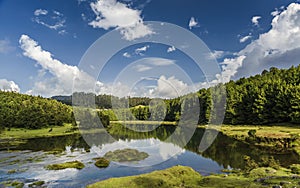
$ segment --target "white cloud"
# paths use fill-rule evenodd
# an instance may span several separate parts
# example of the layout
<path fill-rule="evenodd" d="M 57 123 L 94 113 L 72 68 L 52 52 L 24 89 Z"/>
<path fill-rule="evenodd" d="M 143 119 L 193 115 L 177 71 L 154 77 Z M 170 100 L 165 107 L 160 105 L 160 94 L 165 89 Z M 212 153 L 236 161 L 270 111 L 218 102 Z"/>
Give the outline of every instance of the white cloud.
<path fill-rule="evenodd" d="M 126 53 L 123 53 L 123 56 L 127 58 L 130 58 L 131 56 L 128 52 L 124 52 Z"/>
<path fill-rule="evenodd" d="M 127 5 L 122 3 L 115 0 L 99 0 L 90 4 L 92 9 L 96 15 L 96 19 L 88 24 L 92 26 L 92 27 L 97 28 L 102 28 L 106 30 L 110 28 L 117 28 L 126 40 L 132 40 L 146 36 L 154 33 L 151 28 L 144 24 L 141 15 L 141 11 L 132 9 Z"/>
<path fill-rule="evenodd" d="M 36 9 L 34 12 L 35 17 L 36 16 L 43 15 L 47 15 L 48 13 L 48 11 L 46 10 L 40 9 Z"/>
<path fill-rule="evenodd" d="M 0 79 L 0 90 L 5 91 L 9 91 L 20 92 L 20 88 L 19 87 L 14 81 L 9 81 L 5 79 Z"/>
<path fill-rule="evenodd" d="M 33 89 L 27 92 L 33 94 L 39 94 L 45 96 L 51 96 L 61 94 L 72 94 L 73 80 L 76 82 L 77 88 L 81 91 L 92 92 L 95 86 L 97 91 L 100 91 L 103 84 L 95 80 L 86 73 L 78 69 L 78 67 L 64 64 L 60 61 L 53 58 L 51 53 L 42 49 L 38 44 L 38 43 L 26 35 L 21 35 L 19 42 L 21 47 L 23 51 L 23 55 L 37 62 L 41 66 L 43 70 L 48 72 L 53 76 L 50 78 L 44 78 L 36 82 Z"/>
<path fill-rule="evenodd" d="M 62 29 L 66 27 L 66 20 L 63 14 L 57 11 L 52 11 L 50 15 L 47 10 L 38 9 L 34 11 L 35 18 L 34 16 L 33 21 L 50 29 L 58 31 L 59 34 L 65 34 L 67 33 L 65 29 Z M 40 16 L 42 15 L 43 17 Z M 46 17 L 44 16 L 47 15 Z"/>
<path fill-rule="evenodd" d="M 135 54 L 139 55 L 143 55 L 143 52 L 146 52 L 149 48 L 151 46 L 147 45 L 136 49 L 135 50 Z"/>
<path fill-rule="evenodd" d="M 182 81 L 177 79 L 173 76 L 172 76 L 168 78 L 166 76 L 162 75 L 157 81 L 157 87 L 153 88 L 155 89 L 150 90 L 152 96 L 156 97 L 169 98 L 174 98 L 188 93 L 189 91 L 189 86 L 185 83 Z"/>
<path fill-rule="evenodd" d="M 175 51 L 177 49 L 173 46 L 172 46 L 168 48 L 167 51 L 169 53 Z"/>
<path fill-rule="evenodd" d="M 260 73 L 265 69 L 269 69 L 270 67 L 287 68 L 293 65 L 299 65 L 300 53 L 300 4 L 296 3 L 291 3 L 287 8 L 278 15 L 275 16 L 272 21 L 271 28 L 268 32 L 261 34 L 257 39 L 253 41 L 242 50 L 240 52 L 236 53 L 237 57 L 232 59 L 228 59 L 223 62 L 222 66 L 225 71 L 225 75 L 228 77 L 233 75 L 233 79 L 237 79 L 241 77 L 245 77 L 256 74 Z"/>
<path fill-rule="evenodd" d="M 252 38 L 252 36 L 250 35 L 246 35 L 248 36 L 245 36 L 241 38 L 240 38 L 239 42 L 240 40 L 240 43 L 243 43 Z"/>
<path fill-rule="evenodd" d="M 225 52 L 220 50 L 216 50 L 212 52 L 212 56 L 217 59 L 222 58 L 225 54 Z"/>
<path fill-rule="evenodd" d="M 240 56 L 236 58 L 230 58 L 232 59 L 227 58 L 221 63 L 222 69 L 222 82 L 226 82 L 230 81 L 231 76 L 235 75 L 237 73 L 237 69 L 242 66 L 243 60 L 247 57 L 243 56 Z"/>
<path fill-rule="evenodd" d="M 5 39 L 4 40 L 0 40 L 0 53 L 3 53 L 4 54 L 9 52 L 15 49 L 13 48 L 15 47 L 12 47 L 9 40 Z"/>
<path fill-rule="evenodd" d="M 197 21 L 196 21 L 194 17 L 191 17 L 189 23 L 189 28 L 192 29 L 194 27 L 199 26 Z"/>
<path fill-rule="evenodd" d="M 143 64 L 139 64 L 134 67 L 136 71 L 141 72 L 148 71 L 146 70 L 151 70 L 152 68 L 153 67 L 149 66 Z"/>
<path fill-rule="evenodd" d="M 259 25 L 259 21 L 261 18 L 261 16 L 253 16 L 251 20 L 254 25 L 257 26 Z"/>
<path fill-rule="evenodd" d="M 140 64 L 133 66 L 134 69 L 139 72 L 143 72 L 146 71 L 151 70 L 156 67 L 163 66 L 167 66 L 174 65 L 176 61 L 174 60 L 162 58 L 154 58 L 150 57 L 152 58 L 145 58 L 140 61 Z"/>
<path fill-rule="evenodd" d="M 282 12 L 277 9 L 272 12 L 271 13 L 271 14 L 273 17 L 278 15 Z"/>

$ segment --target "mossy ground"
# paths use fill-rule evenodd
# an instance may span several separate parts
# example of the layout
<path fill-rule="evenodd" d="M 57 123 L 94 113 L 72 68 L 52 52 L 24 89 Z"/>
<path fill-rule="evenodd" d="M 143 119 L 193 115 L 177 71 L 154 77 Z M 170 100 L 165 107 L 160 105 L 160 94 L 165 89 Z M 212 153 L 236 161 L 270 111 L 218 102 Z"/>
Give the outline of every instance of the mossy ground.
<path fill-rule="evenodd" d="M 196 188 L 199 183 L 200 178 L 201 180 L 201 175 L 196 172 L 190 167 L 174 166 L 174 167 L 161 171 L 156 171 L 146 174 L 135 176 L 124 177 L 118 178 L 113 178 L 100 182 L 87 186 L 89 188 L 99 188 L 103 187 L 107 188 L 124 187 L 136 188 L 141 187 L 160 187 L 164 188 L 175 187 L 194 187 Z"/>
<path fill-rule="evenodd" d="M 70 161 L 72 162 L 68 162 L 56 164 L 51 164 L 46 166 L 45 168 L 48 170 L 59 170 L 69 168 L 83 169 L 85 166 L 82 162 L 78 161 Z"/>
<path fill-rule="evenodd" d="M 89 188 L 112 188 L 117 187 L 130 188 L 161 187 L 165 188 L 170 187 L 177 187 L 218 188 L 222 187 L 223 188 L 263 188 L 277 186 L 281 186 L 284 188 L 298 187 L 300 180 L 300 176 L 296 176 L 290 173 L 290 169 L 284 169 L 284 168 L 277 170 L 270 168 L 260 168 L 254 169 L 248 173 L 238 172 L 227 174 L 219 174 L 207 176 L 202 176 L 191 168 L 182 166 L 175 166 L 168 169 L 162 170 L 140 175 L 116 178 L 112 178 L 86 186 Z"/>

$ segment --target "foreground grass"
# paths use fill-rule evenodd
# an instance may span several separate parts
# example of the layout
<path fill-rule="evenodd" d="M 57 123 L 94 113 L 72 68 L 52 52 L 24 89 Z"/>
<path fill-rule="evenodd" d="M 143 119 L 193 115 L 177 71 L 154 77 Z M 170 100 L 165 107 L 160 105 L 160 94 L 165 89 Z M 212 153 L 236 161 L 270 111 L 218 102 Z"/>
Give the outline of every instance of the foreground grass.
<path fill-rule="evenodd" d="M 156 171 L 146 174 L 135 176 L 124 177 L 118 178 L 113 178 L 100 182 L 87 186 L 89 188 L 99 188 L 103 187 L 107 188 L 124 187 L 136 188 L 143 187 L 160 187 L 164 188 L 173 187 L 198 187 L 201 179 L 201 175 L 193 170 L 192 168 L 179 166 L 174 166 L 174 167 L 161 171 Z"/>
<path fill-rule="evenodd" d="M 254 169 L 249 172 L 245 173 L 240 172 L 236 173 L 223 174 L 206 176 L 202 176 L 191 168 L 183 166 L 175 166 L 168 169 L 162 170 L 140 175 L 116 178 L 112 178 L 99 182 L 86 186 L 89 188 L 112 188 L 116 187 L 131 188 L 159 187 L 167 188 L 170 187 L 194 187 L 205 188 L 209 187 L 214 188 L 246 188 L 244 187 L 253 188 L 258 188 L 278 186 L 285 187 L 297 187 L 300 177 L 298 176 L 292 175 L 288 169 L 280 169 L 276 170 L 271 168 L 260 168 Z"/>

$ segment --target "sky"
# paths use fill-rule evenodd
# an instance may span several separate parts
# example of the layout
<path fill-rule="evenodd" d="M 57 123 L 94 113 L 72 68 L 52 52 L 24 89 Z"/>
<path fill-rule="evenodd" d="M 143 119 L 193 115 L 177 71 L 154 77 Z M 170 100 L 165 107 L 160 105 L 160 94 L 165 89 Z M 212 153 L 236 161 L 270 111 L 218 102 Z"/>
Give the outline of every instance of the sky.
<path fill-rule="evenodd" d="M 69 95 L 76 91 L 94 92 L 98 94 L 111 94 L 119 96 L 142 96 L 171 98 L 214 85 L 218 83 L 258 74 L 271 67 L 286 68 L 299 65 L 300 53 L 300 2 L 296 0 L 262 0 L 244 1 L 229 0 L 225 1 L 208 0 L 106 0 L 0 0 L 0 89 L 4 90 L 49 97 L 56 95 Z"/>

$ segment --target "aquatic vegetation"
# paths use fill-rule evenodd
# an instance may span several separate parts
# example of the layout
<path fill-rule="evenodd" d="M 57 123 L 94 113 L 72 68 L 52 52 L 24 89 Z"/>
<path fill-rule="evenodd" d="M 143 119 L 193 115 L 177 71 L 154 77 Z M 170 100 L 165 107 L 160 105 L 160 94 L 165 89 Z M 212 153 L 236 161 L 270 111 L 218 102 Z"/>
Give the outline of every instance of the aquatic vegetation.
<path fill-rule="evenodd" d="M 112 152 L 112 151 L 107 152 L 103 157 L 111 161 L 122 162 L 140 161 L 143 160 L 149 156 L 146 152 L 139 152 L 139 151 L 135 149 L 130 149 L 129 148 L 120 150 L 119 149 Z"/>
<path fill-rule="evenodd" d="M 43 181 L 37 181 L 28 185 L 30 187 L 38 187 L 43 185 L 46 183 Z"/>
<path fill-rule="evenodd" d="M 109 166 L 110 162 L 106 159 L 102 157 L 98 157 L 100 158 L 95 158 L 96 162 L 95 161 L 95 166 L 99 167 L 100 168 L 105 168 Z"/>
<path fill-rule="evenodd" d="M 16 173 L 18 171 L 15 169 L 11 169 L 13 170 L 10 170 L 6 173 L 11 174 Z"/>
<path fill-rule="evenodd" d="M 82 162 L 78 161 L 70 161 L 72 162 L 68 162 L 56 164 L 51 164 L 46 166 L 45 168 L 48 170 L 59 170 L 69 168 L 83 169 L 85 166 Z"/>
<path fill-rule="evenodd" d="M 24 187 L 24 183 L 19 181 L 5 181 L 0 183 L 0 188 L 1 186 L 1 185 L 5 187 L 10 187 L 19 188 L 23 188 Z"/>

